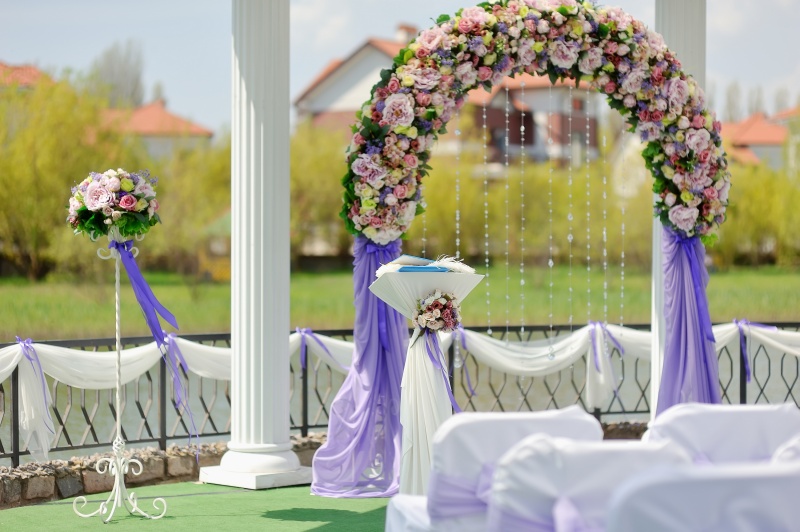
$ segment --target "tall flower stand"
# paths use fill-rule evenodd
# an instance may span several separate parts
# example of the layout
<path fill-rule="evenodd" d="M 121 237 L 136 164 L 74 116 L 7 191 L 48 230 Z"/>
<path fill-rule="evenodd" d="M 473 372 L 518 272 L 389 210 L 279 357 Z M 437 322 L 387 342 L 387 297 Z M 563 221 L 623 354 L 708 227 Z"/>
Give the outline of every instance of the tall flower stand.
<path fill-rule="evenodd" d="M 124 508 L 131 514 L 153 519 L 158 519 L 164 516 L 167 508 L 166 501 L 162 498 L 153 499 L 153 505 L 160 513 L 151 515 L 139 508 L 136 493 L 128 491 L 125 485 L 125 475 L 130 472 L 134 475 L 140 475 L 144 467 L 140 461 L 125 456 L 125 443 L 122 437 L 121 424 L 121 342 L 120 319 L 120 253 L 115 249 L 101 248 L 96 251 L 102 260 L 114 260 L 115 265 L 116 365 L 115 415 L 116 419 L 115 436 L 113 443 L 113 457 L 100 459 L 95 467 L 99 474 L 111 474 L 114 479 L 113 488 L 106 501 L 101 503 L 98 509 L 90 513 L 84 513 L 80 511 L 87 503 L 86 497 L 81 496 L 74 499 L 73 508 L 76 514 L 86 518 L 100 515 L 104 523 L 108 523 L 112 518 L 117 508 Z M 112 227 L 108 235 L 109 241 L 124 242 L 116 227 Z M 135 247 L 130 250 L 134 257 L 139 253 Z M 136 239 L 141 240 L 143 236 Z"/>
<path fill-rule="evenodd" d="M 448 366 L 440 345 L 438 333 L 427 328 L 421 330 L 416 322 L 414 332 L 409 343 L 401 386 L 400 420 L 402 427 L 402 454 L 399 493 L 421 495 L 426 493 L 431 464 L 432 440 L 436 429 L 452 415 L 452 410 L 457 408 L 449 383 Z M 434 267 L 430 272 L 424 267 L 414 267 L 408 271 L 385 272 L 369 287 L 372 292 L 412 321 L 421 301 L 437 291 L 454 296 L 460 303 L 482 279 L 484 275 L 447 271 Z"/>

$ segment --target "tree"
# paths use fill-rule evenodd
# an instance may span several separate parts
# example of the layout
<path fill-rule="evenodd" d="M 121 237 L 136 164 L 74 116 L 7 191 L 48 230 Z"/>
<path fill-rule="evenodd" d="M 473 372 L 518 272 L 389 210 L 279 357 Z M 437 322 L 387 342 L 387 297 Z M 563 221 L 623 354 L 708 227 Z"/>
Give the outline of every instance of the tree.
<path fill-rule="evenodd" d="M 748 114 L 750 115 L 758 113 L 765 113 L 765 108 L 763 90 L 760 85 L 750 88 L 748 96 Z"/>
<path fill-rule="evenodd" d="M 132 40 L 128 40 L 123 44 L 117 42 L 104 51 L 100 55 L 93 63 L 90 70 L 90 82 L 93 86 L 101 88 L 112 107 L 136 107 L 141 105 L 144 99 L 143 72 L 143 62 L 141 46 Z"/>
<path fill-rule="evenodd" d="M 0 93 L 0 180 L 3 184 L 0 188 L 0 231 L 1 252 L 31 280 L 41 279 L 63 255 L 51 247 L 60 236 L 71 237 L 71 232 L 66 223 L 66 208 L 71 186 L 86 177 L 89 171 L 102 171 L 138 160 L 131 156 L 134 144 L 126 141 L 117 133 L 100 128 L 102 101 L 78 91 L 67 81 L 40 81 L 32 90 L 18 90 L 13 87 Z"/>
<path fill-rule="evenodd" d="M 313 241 L 329 242 L 340 254 L 348 252 L 351 240 L 340 218 L 342 191 L 341 179 L 346 172 L 345 151 L 349 139 L 344 130 L 335 132 L 315 127 L 308 121 L 298 125 L 291 139 L 290 171 L 291 179 L 291 198 L 290 235 L 293 259 L 300 255 L 302 246 Z"/>
<path fill-rule="evenodd" d="M 785 87 L 780 87 L 775 94 L 775 102 L 774 113 L 778 113 L 789 108 L 789 90 Z"/>
<path fill-rule="evenodd" d="M 726 100 L 725 105 L 724 120 L 728 122 L 737 122 L 742 119 L 741 112 L 741 89 L 738 82 L 734 81 L 728 85 L 726 92 Z"/>
<path fill-rule="evenodd" d="M 160 81 L 155 83 L 152 89 L 151 101 L 165 100 L 165 94 L 163 85 Z"/>

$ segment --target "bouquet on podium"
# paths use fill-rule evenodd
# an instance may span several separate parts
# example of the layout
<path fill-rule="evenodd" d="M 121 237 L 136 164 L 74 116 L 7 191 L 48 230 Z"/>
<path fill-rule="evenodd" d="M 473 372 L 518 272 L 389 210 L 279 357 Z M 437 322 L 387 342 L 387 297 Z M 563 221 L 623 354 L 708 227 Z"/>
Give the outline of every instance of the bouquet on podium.
<path fill-rule="evenodd" d="M 413 322 L 414 330 L 409 345 L 401 386 L 400 422 L 403 428 L 403 452 L 401 466 L 400 493 L 425 494 L 431 464 L 431 443 L 435 430 L 452 414 L 452 410 L 460 411 L 450 388 L 447 362 L 441 347 L 438 334 L 455 330 L 461 323 L 460 304 L 482 279 L 483 275 L 475 274 L 473 269 L 452 258 L 445 258 L 435 261 L 404 255 L 383 266 L 376 272 L 377 278 L 369 288 L 373 293 Z"/>

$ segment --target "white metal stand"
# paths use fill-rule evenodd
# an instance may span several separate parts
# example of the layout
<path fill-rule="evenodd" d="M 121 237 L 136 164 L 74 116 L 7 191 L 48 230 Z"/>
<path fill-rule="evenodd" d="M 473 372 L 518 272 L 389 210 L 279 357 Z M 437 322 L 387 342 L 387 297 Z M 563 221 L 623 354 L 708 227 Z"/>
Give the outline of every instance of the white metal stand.
<path fill-rule="evenodd" d="M 120 316 L 120 255 L 116 249 L 101 248 L 96 252 L 103 261 L 113 259 L 115 263 L 116 358 L 116 387 L 115 394 L 116 434 L 113 444 L 113 457 L 100 459 L 95 467 L 99 474 L 111 474 L 114 478 L 114 486 L 106 501 L 101 503 L 98 509 L 90 513 L 84 513 L 80 511 L 87 503 L 86 497 L 82 496 L 76 498 L 73 503 L 73 508 L 76 514 L 85 518 L 101 515 L 104 523 L 109 523 L 117 508 L 124 507 L 129 513 L 152 519 L 158 519 L 164 516 L 167 508 L 166 501 L 162 498 L 153 499 L 153 505 L 159 514 L 151 515 L 140 509 L 135 492 L 129 492 L 125 485 L 125 475 L 130 472 L 134 475 L 140 475 L 144 467 L 140 461 L 125 456 L 125 443 L 122 437 L 121 424 L 121 343 Z M 124 242 L 116 227 L 112 227 L 108 236 L 110 241 Z M 134 257 L 138 254 L 138 249 L 134 247 L 130 250 Z"/>

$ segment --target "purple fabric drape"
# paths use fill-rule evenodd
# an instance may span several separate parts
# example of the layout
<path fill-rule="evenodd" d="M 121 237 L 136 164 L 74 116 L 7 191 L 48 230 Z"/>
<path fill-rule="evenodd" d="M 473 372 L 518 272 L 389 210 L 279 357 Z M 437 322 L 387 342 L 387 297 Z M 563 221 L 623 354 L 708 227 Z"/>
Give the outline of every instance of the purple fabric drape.
<path fill-rule="evenodd" d="M 408 326 L 405 318 L 374 295 L 368 288 L 375 279 L 375 271 L 383 264 L 390 262 L 399 256 L 401 249 L 400 240 L 381 246 L 359 236 L 356 240 L 354 251 L 354 274 L 355 312 L 353 361 L 345 381 L 331 406 L 327 441 L 316 451 L 313 462 L 312 494 L 333 497 L 388 497 L 398 492 L 401 452 L 401 428 L 399 420 L 400 388 L 408 341 Z"/>
<path fill-rule="evenodd" d="M 662 243 L 664 278 L 664 295 L 666 336 L 662 374 L 657 407 L 657 415 L 674 404 L 689 402 L 716 403 L 721 402 L 719 385 L 718 364 L 705 289 L 709 279 L 704 263 L 705 250 L 698 237 L 685 238 L 664 227 Z"/>

